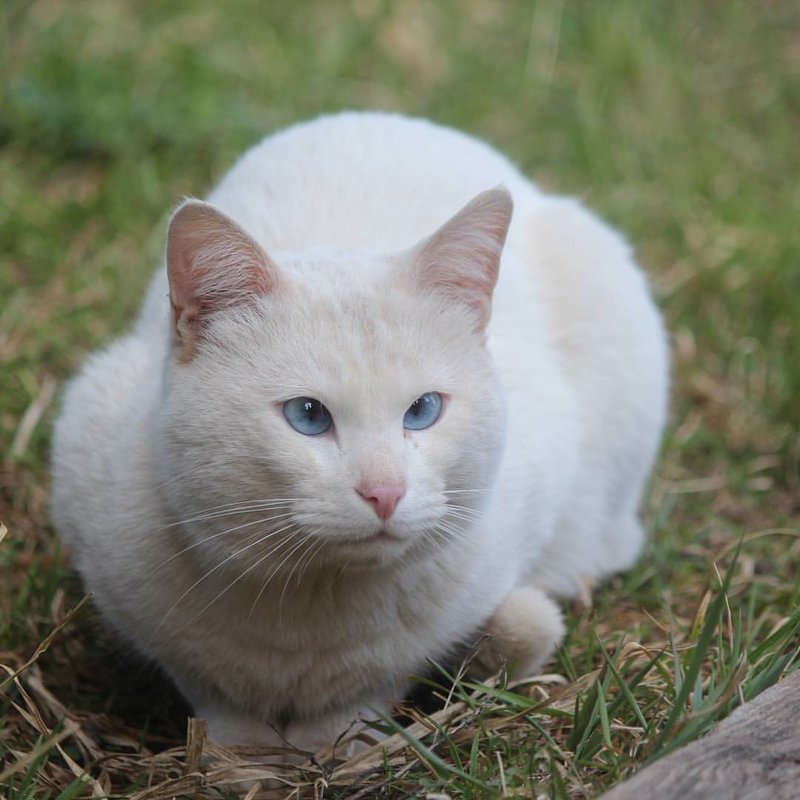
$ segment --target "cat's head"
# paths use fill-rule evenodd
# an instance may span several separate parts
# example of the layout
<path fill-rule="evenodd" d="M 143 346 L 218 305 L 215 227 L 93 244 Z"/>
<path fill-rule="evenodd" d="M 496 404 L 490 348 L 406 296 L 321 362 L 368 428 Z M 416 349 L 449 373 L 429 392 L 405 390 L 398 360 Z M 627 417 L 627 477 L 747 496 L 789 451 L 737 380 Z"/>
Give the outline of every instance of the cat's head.
<path fill-rule="evenodd" d="M 428 238 L 399 254 L 267 253 L 244 230 L 214 207 L 194 200 L 181 205 L 171 221 L 167 257 L 173 318 L 171 355 L 166 366 L 161 436 L 162 482 L 172 509 L 211 560 L 230 559 L 232 566 L 259 576 L 307 561 L 365 563 L 386 562 L 466 537 L 494 478 L 504 436 L 503 402 L 485 342 L 500 257 L 512 211 L 511 197 L 504 189 L 483 192 Z"/>

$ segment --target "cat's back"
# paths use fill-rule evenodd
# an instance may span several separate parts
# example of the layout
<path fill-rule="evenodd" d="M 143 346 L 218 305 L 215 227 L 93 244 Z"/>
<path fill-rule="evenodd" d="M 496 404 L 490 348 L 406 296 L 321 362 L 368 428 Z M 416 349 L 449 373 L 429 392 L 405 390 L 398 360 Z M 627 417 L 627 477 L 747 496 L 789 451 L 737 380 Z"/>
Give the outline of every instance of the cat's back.
<path fill-rule="evenodd" d="M 540 196 L 509 160 L 485 143 L 465 134 L 424 120 L 377 112 L 347 112 L 299 124 L 270 136 L 244 154 L 209 197 L 209 201 L 230 214 L 269 251 L 306 251 L 315 249 L 391 251 L 405 248 L 426 235 L 481 191 L 503 183 L 513 194 L 517 203 Z"/>

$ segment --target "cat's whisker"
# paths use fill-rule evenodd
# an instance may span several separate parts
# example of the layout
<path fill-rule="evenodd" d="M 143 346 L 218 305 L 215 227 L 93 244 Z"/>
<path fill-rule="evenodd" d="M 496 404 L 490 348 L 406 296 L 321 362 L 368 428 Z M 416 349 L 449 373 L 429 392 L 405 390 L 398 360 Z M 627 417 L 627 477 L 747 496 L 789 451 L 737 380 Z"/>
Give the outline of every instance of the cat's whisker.
<path fill-rule="evenodd" d="M 446 505 L 444 515 L 456 517 L 463 519 L 475 521 L 485 517 L 486 515 L 483 511 L 449 505 Z"/>
<path fill-rule="evenodd" d="M 197 465 L 181 472 L 177 472 L 172 474 L 166 479 L 159 481 L 155 484 L 156 488 L 163 489 L 176 482 L 188 477 L 205 473 L 207 474 L 214 472 L 210 468 L 210 462 L 204 462 L 203 464 Z M 248 457 L 247 453 L 240 452 L 235 455 L 228 457 L 215 457 L 212 465 L 219 466 L 241 463 L 244 459 Z"/>
<path fill-rule="evenodd" d="M 463 528 L 443 519 L 441 519 L 433 529 L 435 531 L 439 531 L 445 534 L 447 538 L 454 539 L 466 540 L 470 539 L 469 532 Z"/>
<path fill-rule="evenodd" d="M 317 542 L 324 541 L 308 536 L 309 544 L 305 551 L 297 560 L 285 580 L 283 589 L 280 596 L 278 612 L 279 624 L 282 620 L 282 614 L 284 599 L 293 575 L 303 563 L 310 553 L 312 554 L 311 559 L 313 559 L 313 555 L 318 551 L 320 546 Z M 299 586 L 302 572 L 306 569 L 307 563 L 299 573 L 298 571 L 297 586 Z"/>
<path fill-rule="evenodd" d="M 220 509 L 235 507 L 242 504 L 275 503 L 289 503 L 296 502 L 302 498 L 295 497 L 272 497 L 261 499 L 251 499 L 243 501 L 232 501 L 213 506 L 198 509 L 197 513 L 203 513 Z"/>
<path fill-rule="evenodd" d="M 264 505 L 289 504 L 298 500 L 300 498 L 251 498 L 246 500 L 234 501 L 213 506 L 197 509 L 197 514 L 211 513 L 215 511 L 228 510 L 249 505 Z"/>
<path fill-rule="evenodd" d="M 442 550 L 448 544 L 452 543 L 453 539 L 449 532 L 443 529 L 438 525 L 431 529 L 430 528 L 430 533 L 435 541 L 437 549 Z"/>
<path fill-rule="evenodd" d="M 447 514 L 443 515 L 443 518 L 452 521 L 457 520 L 462 523 L 464 523 L 468 526 L 472 527 L 480 520 L 477 518 L 457 513 Z"/>
<path fill-rule="evenodd" d="M 229 583 L 213 598 L 184 624 L 188 625 L 195 621 L 218 600 L 243 579 L 252 571 L 258 567 L 261 563 L 283 547 L 287 545 L 294 540 L 297 535 L 303 532 L 298 529 L 262 556 L 255 560 L 252 564 Z M 286 528 L 292 527 L 291 525 Z"/>
<path fill-rule="evenodd" d="M 303 553 L 297 558 L 285 580 L 284 588 L 280 600 L 280 604 L 282 605 L 284 595 L 292 577 L 299 569 L 308 555 L 315 548 L 317 541 L 311 537 L 310 539 L 307 533 L 304 542 L 307 546 Z M 292 552 L 288 555 L 291 556 Z"/>
<path fill-rule="evenodd" d="M 442 543 L 437 539 L 432 530 L 427 530 L 423 531 L 423 540 L 428 543 L 433 549 L 442 549 Z"/>
<path fill-rule="evenodd" d="M 208 542 L 231 533 L 254 525 L 273 522 L 276 520 L 292 516 L 291 512 L 283 514 L 275 515 L 228 528 L 197 541 L 185 547 L 165 560 L 155 567 L 154 572 L 158 571 L 175 559 L 189 551 Z M 246 539 L 262 535 L 263 531 L 259 530 Z M 270 532 L 263 537 L 262 541 L 272 536 L 275 532 Z"/>
<path fill-rule="evenodd" d="M 466 512 L 471 513 L 478 515 L 485 515 L 486 512 L 483 509 L 470 506 L 464 506 L 451 502 L 449 499 L 444 506 L 448 509 L 452 509 Z"/>
<path fill-rule="evenodd" d="M 198 586 L 213 574 L 224 567 L 227 563 L 269 538 L 294 526 L 294 522 L 290 524 L 270 533 L 243 547 L 228 556 L 205 573 L 187 589 L 181 595 L 172 605 L 162 617 L 152 634 L 151 639 L 156 635 L 168 618 L 179 604 Z M 261 558 L 257 563 L 259 563 L 273 551 L 270 551 L 267 555 Z M 279 547 L 284 543 L 282 542 L 277 546 Z"/>
<path fill-rule="evenodd" d="M 466 534 L 463 528 L 450 521 L 443 519 L 442 518 L 435 527 L 443 531 L 460 536 L 465 536 Z"/>
<path fill-rule="evenodd" d="M 163 530 L 202 521 L 247 513 L 256 513 L 262 511 L 272 510 L 291 509 L 291 505 L 284 503 L 256 503 L 249 505 L 245 505 L 229 509 L 216 511 L 180 520 L 161 527 L 160 530 Z"/>
<path fill-rule="evenodd" d="M 328 542 L 328 540 L 324 538 L 318 538 L 319 543 L 316 549 L 312 552 L 311 556 L 302 568 L 296 579 L 296 583 L 298 588 L 304 577 L 312 562 L 325 546 Z M 315 529 L 309 532 L 309 536 L 314 537 L 320 532 L 320 529 Z"/>
<path fill-rule="evenodd" d="M 307 540 L 302 538 L 301 541 L 290 550 L 271 572 L 262 585 L 248 613 L 248 619 L 249 619 L 259 601 L 272 579 L 280 570 L 283 565 Z M 303 533 L 302 529 L 298 529 L 297 533 Z"/>
<path fill-rule="evenodd" d="M 297 502 L 300 498 L 269 498 L 262 500 L 256 500 L 236 501 L 198 509 L 192 517 L 178 520 L 163 527 L 170 527 L 205 519 L 219 513 L 235 512 L 241 510 L 248 510 L 252 508 L 254 510 L 284 506 L 289 509 L 293 503 Z"/>
<path fill-rule="evenodd" d="M 345 562 L 339 568 L 336 575 L 336 580 L 339 580 L 344 574 L 347 568 L 351 565 L 353 559 L 352 557 Z"/>
<path fill-rule="evenodd" d="M 453 520 L 457 520 L 467 526 L 472 527 L 486 519 L 486 514 L 482 511 L 459 506 L 446 505 L 442 516 L 442 520 L 447 520 L 454 524 Z"/>
<path fill-rule="evenodd" d="M 480 517 L 476 517 L 469 515 L 465 515 L 459 512 L 446 512 L 442 515 L 441 519 L 450 523 L 451 524 L 456 525 L 456 521 L 464 524 L 459 524 L 459 527 L 465 528 L 474 526 L 476 522 L 480 521 Z"/>

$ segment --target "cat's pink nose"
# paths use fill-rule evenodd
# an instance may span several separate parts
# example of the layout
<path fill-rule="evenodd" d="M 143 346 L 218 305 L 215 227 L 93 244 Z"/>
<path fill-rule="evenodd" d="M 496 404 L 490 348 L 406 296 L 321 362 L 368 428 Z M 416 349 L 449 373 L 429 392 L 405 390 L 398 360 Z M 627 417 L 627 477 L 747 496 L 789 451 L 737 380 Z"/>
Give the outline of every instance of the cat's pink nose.
<path fill-rule="evenodd" d="M 404 495 L 406 490 L 404 485 L 382 486 L 362 486 L 356 488 L 356 492 L 365 500 L 372 505 L 375 512 L 379 518 L 385 520 L 392 516 L 398 504 Z"/>

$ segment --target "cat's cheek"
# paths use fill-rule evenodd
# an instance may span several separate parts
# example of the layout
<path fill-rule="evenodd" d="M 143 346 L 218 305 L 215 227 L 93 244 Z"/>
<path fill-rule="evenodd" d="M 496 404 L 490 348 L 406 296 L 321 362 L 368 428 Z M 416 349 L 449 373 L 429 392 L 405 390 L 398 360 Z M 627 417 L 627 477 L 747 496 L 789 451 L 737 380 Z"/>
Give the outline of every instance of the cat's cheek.
<path fill-rule="evenodd" d="M 271 413 L 263 419 L 260 435 L 264 452 L 264 457 L 279 463 L 283 473 L 290 476 L 295 483 L 302 485 L 314 485 L 325 481 L 328 476 L 337 476 L 342 474 L 342 456 L 337 438 L 332 430 L 310 437 L 294 431 L 281 415 Z"/>
<path fill-rule="evenodd" d="M 466 420 L 458 440 L 452 443 L 446 454 L 447 463 L 446 468 L 448 489 L 465 488 L 484 493 L 488 492 L 495 481 L 505 438 L 505 427 L 502 418 L 492 417 L 474 423 Z"/>
<path fill-rule="evenodd" d="M 420 442 L 418 436 L 416 435 L 418 432 L 405 429 L 403 433 L 405 439 L 409 446 L 416 450 L 420 450 Z"/>

